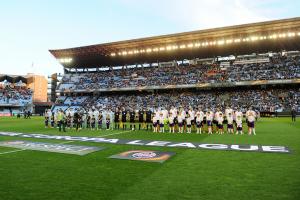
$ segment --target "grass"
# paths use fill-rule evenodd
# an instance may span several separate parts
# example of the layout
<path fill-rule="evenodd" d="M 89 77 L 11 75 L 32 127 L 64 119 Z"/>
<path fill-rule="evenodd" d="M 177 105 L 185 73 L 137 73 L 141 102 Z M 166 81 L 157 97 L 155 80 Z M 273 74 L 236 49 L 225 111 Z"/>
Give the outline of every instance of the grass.
<path fill-rule="evenodd" d="M 153 140 L 182 141 L 234 144 L 248 144 L 283 145 L 287 146 L 292 150 L 292 154 L 241 152 L 174 148 L 162 147 L 144 147 L 125 145 L 104 144 L 85 142 L 73 142 L 73 144 L 108 147 L 105 150 L 82 156 L 27 150 L 13 153 L 0 155 L 0 200 L 51 200 L 84 199 L 89 200 L 110 199 L 129 200 L 158 199 L 223 199 L 264 199 L 300 199 L 300 122 L 292 123 L 290 118 L 262 118 L 257 124 L 256 128 L 257 136 L 239 135 L 210 135 L 153 133 L 145 131 L 136 131 L 107 136 L 109 138 L 119 138 Z M 84 130 L 80 132 L 70 131 L 62 134 L 55 129 L 44 129 L 43 118 L 35 117 L 32 119 L 0 118 L 0 131 L 12 131 L 26 133 L 33 133 L 87 136 L 98 136 L 121 132 L 123 130 L 97 131 Z M 121 152 L 133 149 L 171 151 L 177 154 L 163 164 L 127 160 L 111 159 L 107 157 Z M 47 141 L 60 144 L 60 140 L 51 140 L 0 136 L 0 141 L 13 140 Z M 0 147 L 0 153 L 15 150 L 11 148 Z"/>

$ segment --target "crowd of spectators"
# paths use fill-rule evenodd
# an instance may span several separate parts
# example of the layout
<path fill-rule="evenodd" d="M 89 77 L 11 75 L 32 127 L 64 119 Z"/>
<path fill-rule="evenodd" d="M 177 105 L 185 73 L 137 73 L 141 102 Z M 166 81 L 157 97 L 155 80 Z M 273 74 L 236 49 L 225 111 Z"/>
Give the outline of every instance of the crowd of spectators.
<path fill-rule="evenodd" d="M 241 90 L 222 91 L 224 90 L 214 91 L 197 91 L 189 92 L 170 92 L 153 94 L 149 93 L 133 94 L 117 94 L 103 95 L 91 97 L 70 97 L 75 101 L 81 102 L 76 105 L 82 106 L 86 110 L 92 109 L 105 110 L 112 110 L 124 108 L 128 110 L 154 109 L 159 107 L 170 108 L 171 106 L 188 108 L 190 106 L 196 108 L 200 106 L 204 109 L 215 109 L 218 107 L 224 109 L 228 105 L 235 109 L 240 108 L 245 111 L 250 105 L 256 110 L 262 112 L 280 112 L 290 110 L 293 106 L 297 109 L 300 108 L 300 89 L 267 89 L 263 90 L 259 89 L 239 89 Z M 80 101 L 80 99 L 84 99 L 84 101 Z"/>
<path fill-rule="evenodd" d="M 241 81 L 264 80 L 289 79 L 300 78 L 300 56 L 292 57 L 281 56 L 279 57 L 274 57 L 270 59 L 270 62 L 264 63 L 251 64 L 239 65 L 234 65 L 234 67 L 228 68 L 227 72 L 228 76 L 228 80 L 232 82 Z"/>
<path fill-rule="evenodd" d="M 24 106 L 32 103 L 32 92 L 30 89 L 26 89 L 28 88 L 22 86 L 8 85 L 2 86 L 4 85 L 0 85 L 0 104 L 13 104 L 21 106 Z"/>
<path fill-rule="evenodd" d="M 67 73 L 63 78 L 59 89 L 80 90 L 85 90 L 115 88 L 127 88 L 147 86 L 187 85 L 201 83 L 230 83 L 244 81 L 269 80 L 279 80 L 300 78 L 300 55 L 286 56 L 277 55 L 266 59 L 262 62 L 238 62 L 230 61 L 226 66 L 219 62 L 194 65 L 190 64 L 183 64 L 172 66 L 139 67 L 133 68 L 112 69 L 105 71 L 78 73 Z M 124 108 L 128 110 L 153 109 L 160 107 L 180 106 L 185 107 L 191 106 L 196 108 L 200 105 L 204 108 L 214 109 L 218 107 L 224 108 L 227 104 L 234 108 L 246 109 L 250 106 L 253 106 L 255 110 L 263 112 L 280 112 L 289 110 L 294 106 L 298 111 L 300 107 L 300 93 L 299 88 L 291 88 L 289 89 L 246 89 L 207 91 L 175 91 L 163 93 L 143 93 L 139 92 L 130 94 L 104 94 L 100 96 L 87 97 L 69 97 L 65 99 L 60 99 L 62 105 L 76 106 L 80 106 L 88 110 L 92 108 L 103 110 L 119 108 Z"/>
<path fill-rule="evenodd" d="M 66 74 L 63 79 L 59 89 L 68 89 L 72 90 L 77 89 L 85 90 L 94 89 L 119 88 L 127 88 L 143 86 L 156 86 L 177 85 L 181 85 L 203 83 L 217 83 L 262 80 L 289 79 L 300 78 L 300 56 L 277 56 L 270 58 L 269 62 L 262 63 L 240 64 L 236 65 L 232 63 L 228 66 L 224 67 L 218 63 L 209 64 L 189 65 L 189 64 L 166 67 L 142 67 L 125 69 L 101 71 L 101 72 L 70 74 Z"/>

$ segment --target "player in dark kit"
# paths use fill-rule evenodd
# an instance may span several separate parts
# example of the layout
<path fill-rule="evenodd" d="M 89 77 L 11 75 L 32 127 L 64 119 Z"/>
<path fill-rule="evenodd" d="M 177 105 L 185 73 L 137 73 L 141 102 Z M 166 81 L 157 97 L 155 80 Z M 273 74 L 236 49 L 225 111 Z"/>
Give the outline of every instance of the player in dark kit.
<path fill-rule="evenodd" d="M 46 114 L 45 116 L 45 128 L 48 128 L 49 126 L 49 118 Z"/>
<path fill-rule="evenodd" d="M 130 112 L 130 130 L 134 130 L 135 129 L 134 124 L 135 117 L 135 113 L 132 109 Z"/>
<path fill-rule="evenodd" d="M 72 121 L 70 113 L 66 118 L 67 122 L 66 124 L 67 128 L 70 128 L 68 129 L 72 128 L 71 125 L 71 119 Z"/>
<path fill-rule="evenodd" d="M 140 110 L 138 114 L 139 128 L 139 130 L 141 130 L 144 120 L 143 121 L 144 115 L 144 111 Z"/>
<path fill-rule="evenodd" d="M 114 119 L 115 125 L 115 129 L 119 129 L 120 127 L 119 120 L 119 116 L 120 114 L 117 108 L 114 116 L 116 118 Z"/>
<path fill-rule="evenodd" d="M 136 124 L 139 123 L 139 112 L 137 111 L 135 112 L 135 116 L 134 123 L 135 121 L 134 126 L 135 131 L 137 129 Z"/>
<path fill-rule="evenodd" d="M 101 113 L 98 115 L 98 125 L 97 129 L 100 130 L 98 129 L 102 129 L 102 125 L 103 121 L 102 123 L 103 117 Z"/>
<path fill-rule="evenodd" d="M 89 116 L 87 116 L 87 123 L 86 128 L 90 128 L 91 117 Z"/>
<path fill-rule="evenodd" d="M 96 121 L 94 115 L 91 119 L 91 130 L 95 130 Z"/>
<path fill-rule="evenodd" d="M 292 118 L 292 122 L 295 122 L 296 120 L 297 112 L 295 108 L 292 108 L 291 113 Z"/>
<path fill-rule="evenodd" d="M 54 128 L 55 122 L 54 112 L 53 114 L 52 112 L 51 119 L 51 128 Z"/>
<path fill-rule="evenodd" d="M 126 117 L 127 113 L 125 109 L 122 111 L 122 129 L 125 130 L 126 128 Z"/>
<path fill-rule="evenodd" d="M 152 114 L 151 110 L 148 110 L 146 113 L 146 121 L 147 125 L 146 126 L 147 130 L 150 129 L 151 129 L 152 124 L 151 126 L 152 122 Z"/>
<path fill-rule="evenodd" d="M 110 116 L 108 113 L 106 116 L 106 127 L 108 131 L 110 128 Z"/>
<path fill-rule="evenodd" d="M 76 131 L 78 131 L 80 127 L 80 117 L 78 112 L 75 112 L 74 115 L 74 122 L 76 129 Z"/>

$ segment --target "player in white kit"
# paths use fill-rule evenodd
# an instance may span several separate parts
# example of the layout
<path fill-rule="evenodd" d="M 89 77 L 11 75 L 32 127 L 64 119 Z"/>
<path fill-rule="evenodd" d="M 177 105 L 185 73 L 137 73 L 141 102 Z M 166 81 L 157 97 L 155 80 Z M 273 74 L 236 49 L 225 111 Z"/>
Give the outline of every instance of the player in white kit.
<path fill-rule="evenodd" d="M 188 114 L 186 119 L 187 133 L 191 133 L 192 119 L 192 117 Z"/>
<path fill-rule="evenodd" d="M 204 114 L 201 110 L 198 110 L 196 114 L 196 120 L 197 134 L 202 133 L 202 128 L 203 124 Z"/>
<path fill-rule="evenodd" d="M 227 131 L 230 135 L 230 133 L 233 134 L 234 133 L 233 124 L 233 116 L 231 112 L 227 114 L 229 115 L 227 117 L 226 115 L 227 121 Z"/>
<path fill-rule="evenodd" d="M 214 115 L 213 123 L 217 124 L 216 125 L 216 133 L 219 133 L 219 123 L 218 122 L 220 115 L 223 115 L 219 108 L 217 108 L 217 110 Z"/>
<path fill-rule="evenodd" d="M 209 109 L 206 113 L 206 121 L 208 129 L 208 134 L 212 134 L 212 123 L 214 115 L 214 113 L 210 110 Z"/>
<path fill-rule="evenodd" d="M 243 134 L 243 129 L 242 124 L 243 118 L 243 114 L 242 112 L 238 110 L 238 111 L 235 112 L 236 126 L 236 134 Z"/>
<path fill-rule="evenodd" d="M 222 112 L 219 112 L 217 120 L 218 134 L 223 134 L 224 130 L 223 132 L 223 124 L 224 118 Z"/>
<path fill-rule="evenodd" d="M 158 130 L 158 122 L 157 124 L 158 118 L 157 120 L 156 114 L 153 114 L 152 119 L 153 127 L 153 131 L 155 134 Z"/>
<path fill-rule="evenodd" d="M 248 127 L 248 134 L 251 135 L 251 134 L 256 135 L 255 130 L 255 121 L 256 115 L 255 111 L 252 110 L 252 108 L 248 108 L 250 109 L 246 112 L 247 123 Z"/>
<path fill-rule="evenodd" d="M 164 116 L 163 112 L 160 112 L 159 117 L 159 124 L 160 130 L 159 131 L 160 133 L 164 133 Z"/>
<path fill-rule="evenodd" d="M 195 123 L 195 112 L 191 106 L 190 105 L 188 112 L 189 115 L 191 119 L 191 123 L 193 127 Z"/>
<path fill-rule="evenodd" d="M 178 131 L 179 133 L 183 133 L 183 122 L 184 118 L 183 118 L 182 114 L 179 114 L 177 117 L 178 124 L 179 130 Z"/>
<path fill-rule="evenodd" d="M 169 123 L 169 133 L 175 133 L 175 126 L 174 119 L 175 119 L 172 113 L 170 111 L 169 115 L 169 119 L 168 117 Z"/>

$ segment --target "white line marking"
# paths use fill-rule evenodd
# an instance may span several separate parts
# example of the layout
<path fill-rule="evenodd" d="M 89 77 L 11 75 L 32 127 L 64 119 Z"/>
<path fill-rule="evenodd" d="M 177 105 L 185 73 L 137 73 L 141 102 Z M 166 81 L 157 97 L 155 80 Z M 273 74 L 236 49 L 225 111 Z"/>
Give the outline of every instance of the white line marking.
<path fill-rule="evenodd" d="M 18 149 L 20 150 L 16 150 L 4 152 L 0 153 L 0 155 L 5 154 L 7 154 L 21 151 L 25 151 L 27 149 Z"/>
<path fill-rule="evenodd" d="M 23 151 L 28 150 L 30 149 L 18 149 L 20 150 L 16 150 L 4 152 L 0 153 L 0 155 L 5 154 L 13 153 Z M 59 144 L 65 144 L 74 142 L 76 141 L 65 141 L 67 142 L 56 143 Z"/>
<path fill-rule="evenodd" d="M 71 143 L 76 141 L 68 141 L 59 143 L 57 144 L 66 144 Z"/>
<path fill-rule="evenodd" d="M 97 136 L 100 137 L 104 137 L 112 135 L 116 135 L 124 133 L 130 132 L 133 130 L 128 130 L 126 131 L 125 131 L 114 133 L 109 134 L 105 135 Z M 27 150 L 29 149 L 18 149 L 20 150 L 16 150 L 4 152 L 0 153 L 0 155 L 5 154 L 13 153 Z M 73 141 L 67 141 L 59 143 L 55 143 L 58 144 L 66 144 L 70 143 L 75 142 L 75 140 Z"/>
<path fill-rule="evenodd" d="M 131 132 L 133 130 L 127 130 L 129 131 L 125 131 L 114 133 L 109 134 L 105 135 L 97 136 L 99 137 L 103 137 L 107 136 L 120 134 L 128 132 Z"/>

